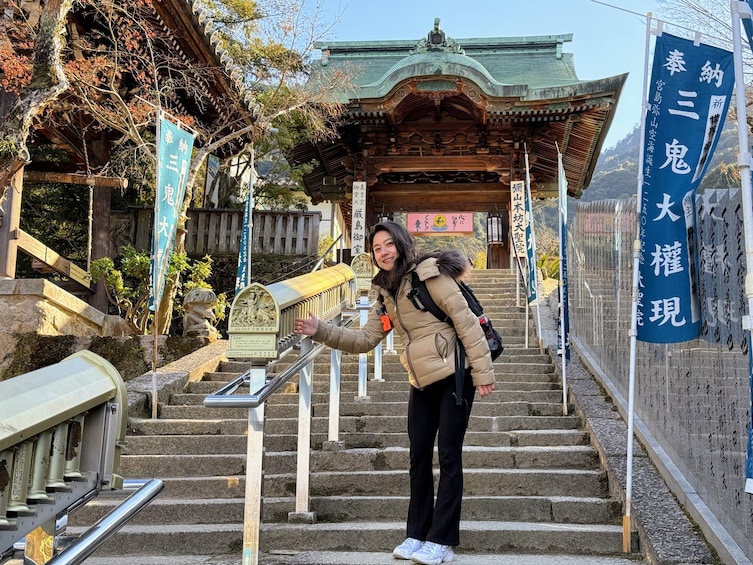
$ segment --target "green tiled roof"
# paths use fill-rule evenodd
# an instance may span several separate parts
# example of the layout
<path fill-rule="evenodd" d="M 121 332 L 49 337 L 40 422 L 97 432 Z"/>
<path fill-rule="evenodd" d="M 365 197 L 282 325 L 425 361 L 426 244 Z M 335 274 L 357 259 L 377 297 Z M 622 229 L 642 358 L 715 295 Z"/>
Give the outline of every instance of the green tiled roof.
<path fill-rule="evenodd" d="M 574 66 L 572 54 L 563 52 L 564 43 L 572 41 L 572 34 L 520 37 L 474 38 L 451 40 L 461 48 L 463 52 L 442 48 L 413 52 L 419 40 L 409 40 L 318 43 L 314 46 L 322 51 L 322 58 L 314 61 L 313 83 L 318 82 L 318 73 L 344 72 L 355 87 L 347 94 L 347 98 L 372 98 L 385 95 L 398 82 L 410 76 L 424 76 L 438 74 L 460 76 L 471 79 L 492 96 L 524 95 L 520 90 L 536 90 L 579 85 L 589 81 L 578 81 Z"/>

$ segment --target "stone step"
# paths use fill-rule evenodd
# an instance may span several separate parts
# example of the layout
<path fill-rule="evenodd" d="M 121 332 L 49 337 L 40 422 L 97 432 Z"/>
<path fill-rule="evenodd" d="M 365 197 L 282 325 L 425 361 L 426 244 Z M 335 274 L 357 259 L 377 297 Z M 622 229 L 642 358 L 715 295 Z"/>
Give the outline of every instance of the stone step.
<path fill-rule="evenodd" d="M 139 435 L 149 434 L 153 435 L 238 434 L 246 433 L 248 424 L 247 411 L 241 417 L 232 418 L 166 419 L 141 419 L 133 418 L 129 420 L 129 431 Z M 546 430 L 550 429 L 573 430 L 578 427 L 579 419 L 574 416 L 502 416 L 486 417 L 476 416 L 472 413 L 470 420 L 472 431 L 484 431 L 507 432 L 515 430 Z M 376 417 L 357 418 L 347 417 L 341 419 L 340 433 L 364 433 L 364 426 L 359 423 L 363 420 L 370 419 L 369 432 L 378 434 L 396 432 L 405 434 L 405 424 L 398 419 L 386 417 L 380 419 Z M 277 434 L 284 433 L 294 433 L 297 429 L 297 421 L 286 419 L 280 421 L 273 427 L 265 427 L 265 433 Z M 313 421 L 313 433 L 327 433 L 328 423 L 326 417 L 315 417 Z M 229 412 L 237 409 L 224 409 Z"/>
<path fill-rule="evenodd" d="M 247 416 L 248 410 L 243 408 L 206 407 L 197 402 L 193 405 L 169 405 L 160 404 L 159 413 L 159 419 L 217 419 L 221 418 L 238 419 Z M 505 403 L 527 403 L 532 405 L 547 404 L 556 404 L 562 402 L 562 392 L 558 390 L 513 391 L 495 390 L 491 395 L 483 400 L 479 399 L 474 403 L 474 407 L 485 402 L 493 403 L 495 398 L 504 399 Z M 349 402 L 378 403 L 407 403 L 408 392 L 380 392 L 367 389 L 366 399 L 342 393 L 341 404 Z M 330 397 L 327 393 L 312 393 L 312 406 L 326 406 Z M 298 403 L 297 396 L 290 395 L 288 403 Z M 279 400 L 279 404 L 285 403 Z"/>
<path fill-rule="evenodd" d="M 619 523 L 621 508 L 619 504 L 608 499 L 564 496 L 559 497 L 537 496 L 467 496 L 463 498 L 462 520 L 493 520 L 587 524 L 592 523 Z M 245 502 L 242 498 L 200 499 L 182 500 L 178 499 L 158 498 L 139 513 L 130 524 L 217 524 L 242 522 Z M 358 521 L 391 521 L 408 514 L 408 496 L 334 496 L 330 497 L 311 497 L 310 510 L 316 513 L 317 522 Z M 69 518 L 69 526 L 77 526 L 95 523 L 122 501 L 122 497 L 100 495 L 96 500 L 75 511 Z M 287 522 L 289 513 L 295 511 L 295 497 L 290 497 L 264 498 L 262 512 L 262 522 Z"/>
<path fill-rule="evenodd" d="M 494 553 L 486 554 L 470 553 L 461 548 L 455 552 L 458 565 L 628 565 L 647 565 L 640 554 L 629 554 L 625 557 L 528 553 Z M 378 552 L 358 551 L 312 551 L 264 552 L 260 551 L 260 563 L 270 565 L 395 565 L 395 560 L 392 555 L 392 546 Z M 90 557 L 86 561 L 86 565 L 210 565 L 244 565 L 239 551 L 230 555 L 212 556 L 209 562 L 208 556 L 188 555 L 175 555 L 159 556 L 147 555 Z M 24 565 L 18 560 L 11 560 L 6 565 Z"/>
<path fill-rule="evenodd" d="M 168 455 L 190 453 L 205 454 L 246 453 L 247 436 L 240 434 L 221 434 L 213 435 L 210 441 L 205 435 L 154 435 L 128 436 L 124 451 L 125 455 L 132 454 L 155 455 L 161 454 Z M 512 432 L 467 432 L 465 446 L 553 446 L 588 445 L 588 434 L 582 430 L 572 430 L 523 430 Z M 357 432 L 341 434 L 339 438 L 346 448 L 390 447 L 408 448 L 408 435 L 404 432 L 377 435 Z M 297 450 L 297 434 L 265 434 L 264 446 L 268 452 L 287 451 Z M 326 433 L 312 434 L 311 441 L 315 449 L 320 449 L 323 442 L 329 440 Z"/>
<path fill-rule="evenodd" d="M 606 498 L 608 494 L 606 478 L 600 470 L 570 469 L 467 469 L 464 474 L 464 494 L 468 496 L 580 496 Z M 310 473 L 310 496 L 339 496 L 358 495 L 381 496 L 405 496 L 408 486 L 408 470 L 330 472 Z M 174 477 L 159 477 L 166 484 L 160 498 L 240 498 L 244 496 L 245 474 L 220 475 L 212 476 Z M 295 495 L 295 473 L 280 474 L 264 474 L 264 497 L 286 497 Z"/>
<path fill-rule="evenodd" d="M 503 547 L 506 552 L 539 552 L 596 556 L 620 555 L 622 546 L 622 525 L 608 525 L 483 521 L 463 521 L 460 526 L 463 536 L 462 547 L 458 552 L 498 554 Z M 120 555 L 140 555 L 145 547 L 150 548 L 150 555 L 226 555 L 243 547 L 243 524 L 162 525 L 126 525 L 105 543 L 93 556 Z M 365 522 L 298 524 L 260 524 L 260 546 L 280 552 L 315 551 L 330 551 L 354 548 L 365 552 L 390 551 L 404 536 L 405 522 Z M 81 529 L 69 528 L 70 535 L 81 533 Z"/>
<path fill-rule="evenodd" d="M 561 385 L 557 379 L 555 373 L 541 372 L 537 373 L 509 372 L 495 370 L 495 391 L 561 390 Z M 390 378 L 376 381 L 370 373 L 366 383 L 368 391 L 385 392 L 400 392 L 407 397 L 411 387 L 406 374 L 401 380 Z M 205 396 L 213 393 L 223 385 L 218 381 L 203 381 L 190 383 L 185 392 L 171 395 L 170 404 L 192 404 L 196 401 L 189 399 L 184 401 L 182 396 L 191 394 Z M 340 389 L 342 394 L 348 393 L 353 394 L 358 392 L 359 385 L 357 376 L 341 375 Z M 330 386 L 329 371 L 325 374 L 314 374 L 313 383 L 313 393 L 328 393 Z M 273 395 L 266 401 L 271 404 L 277 399 L 283 397 L 288 389 L 284 387 L 283 391 Z M 244 385 L 237 390 L 241 393 L 248 393 L 248 386 Z M 298 377 L 294 376 L 287 382 L 298 383 Z M 387 375 L 383 367 L 383 378 Z M 223 382 L 231 382 L 234 377 Z"/>
<path fill-rule="evenodd" d="M 510 366 L 498 363 L 495 366 L 496 382 L 509 388 L 514 383 L 545 383 L 550 383 L 560 386 L 558 378 L 551 365 L 551 371 L 539 370 L 535 372 L 524 372 L 521 367 Z M 401 390 L 408 391 L 410 386 L 406 375 L 402 367 L 396 368 L 384 363 L 382 365 L 383 381 L 373 381 L 373 360 L 369 360 L 369 386 L 380 387 L 380 390 Z M 222 372 L 215 372 L 206 374 L 210 379 L 197 382 L 187 382 L 186 393 L 210 394 L 217 390 L 222 384 L 235 380 L 241 374 Z M 341 390 L 356 390 L 358 377 L 358 363 L 352 363 L 352 368 L 345 367 L 341 371 Z M 324 386 L 323 390 L 328 390 L 329 382 L 329 364 L 323 366 L 315 362 L 313 375 L 314 389 L 318 386 Z M 279 374 L 283 369 L 279 369 L 275 374 Z M 294 376 L 293 381 L 297 382 L 298 378 Z"/>
<path fill-rule="evenodd" d="M 542 402 L 507 402 L 496 404 L 476 402 L 472 411 L 475 416 L 523 416 L 527 415 L 550 416 L 562 415 L 562 403 Z M 370 395 L 370 401 L 359 400 L 351 394 L 344 395 L 339 405 L 339 413 L 341 417 L 380 416 L 407 417 L 407 392 L 405 395 L 406 401 L 390 402 L 375 401 L 374 396 Z M 265 417 L 267 421 L 279 418 L 294 418 L 298 416 L 299 399 L 298 395 L 289 394 L 284 398 L 271 403 L 267 403 L 265 409 Z M 314 394 L 312 400 L 312 409 L 315 416 L 320 417 L 326 417 L 329 413 L 329 396 Z M 205 397 L 201 395 L 194 395 L 193 403 L 182 404 L 183 409 L 189 406 L 201 406 L 201 402 Z M 162 416 L 170 414 L 174 416 L 179 413 L 173 409 L 161 411 Z"/>
<path fill-rule="evenodd" d="M 538 363 L 551 363 L 551 358 L 547 355 L 541 353 L 537 345 L 534 343 L 529 347 L 525 347 L 505 344 L 505 350 L 496 362 L 499 363 L 509 360 L 525 359 L 525 362 Z M 249 369 L 249 362 L 243 361 L 226 360 L 221 362 L 219 367 L 218 372 L 234 375 L 240 374 Z M 395 354 L 384 353 L 383 358 L 385 363 L 393 362 L 399 364 L 399 353 L 402 349 L 396 339 L 395 346 L 399 352 Z M 329 353 L 325 353 L 318 356 L 315 361 L 315 367 L 319 366 L 320 364 L 328 370 L 329 364 Z M 354 354 L 342 353 L 342 364 L 350 362 L 357 364 L 358 355 Z M 297 360 L 297 354 L 291 354 L 286 360 L 288 365 Z"/>
<path fill-rule="evenodd" d="M 520 415 L 480 416 L 471 414 L 470 427 L 475 431 L 509 431 L 515 429 L 544 429 L 548 428 L 571 429 L 577 427 L 577 420 L 573 417 L 534 415 Z M 384 433 L 393 432 L 404 432 L 406 428 L 404 416 L 386 416 L 378 414 L 359 416 L 341 416 L 338 429 L 343 433 L 356 432 Z M 153 421 L 151 425 L 155 425 L 164 420 L 178 422 L 178 429 L 181 423 L 187 422 L 186 417 L 195 416 L 192 420 L 221 420 L 216 413 L 212 415 L 204 413 L 202 407 L 169 407 L 171 414 L 186 416 Z M 294 433 L 298 427 L 296 418 L 275 418 L 265 422 L 265 433 Z M 324 433 L 330 428 L 326 414 L 320 416 L 315 414 L 311 424 L 313 433 Z M 239 420 L 249 412 L 242 408 L 226 408 L 225 411 L 230 419 Z M 173 428 L 173 433 L 181 433 Z M 217 411 L 223 409 L 211 409 Z"/>
<path fill-rule="evenodd" d="M 464 469 L 477 469 L 487 467 L 502 469 L 594 469 L 599 465 L 596 451 L 590 446 L 542 447 L 484 447 L 466 446 L 463 450 Z M 174 477 L 232 475 L 243 473 L 246 456 L 245 452 L 228 454 L 208 454 L 150 455 L 136 454 L 121 456 L 120 473 L 128 477 Z M 311 472 L 389 470 L 403 470 L 409 467 L 408 449 L 404 448 L 379 449 L 375 448 L 359 448 L 334 451 L 311 451 Z M 266 451 L 264 459 L 264 472 L 268 474 L 282 474 L 295 472 L 298 457 L 295 451 L 277 452 Z"/>

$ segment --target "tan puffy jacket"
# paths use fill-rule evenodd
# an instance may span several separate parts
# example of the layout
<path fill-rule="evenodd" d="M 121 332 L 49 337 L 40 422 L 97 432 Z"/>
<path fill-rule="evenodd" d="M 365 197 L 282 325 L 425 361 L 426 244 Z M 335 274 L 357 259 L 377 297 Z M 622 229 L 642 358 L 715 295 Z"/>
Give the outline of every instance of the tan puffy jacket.
<path fill-rule="evenodd" d="M 456 337 L 460 338 L 466 349 L 466 367 L 471 366 L 471 375 L 474 386 L 494 383 L 494 372 L 490 353 L 483 331 L 452 276 L 440 272 L 437 259 L 432 257 L 421 261 L 415 269 L 420 279 L 426 281 L 427 288 L 436 304 L 452 319 L 455 328 L 437 319 L 433 314 L 417 309 L 406 295 L 411 289 L 411 272 L 407 273 L 400 285 L 396 299 L 386 290 L 375 286 L 376 290 L 383 298 L 386 311 L 405 348 L 400 360 L 408 373 L 409 380 L 414 387 L 421 388 L 455 374 L 455 353 Z M 358 329 L 345 328 L 320 321 L 313 339 L 330 347 L 352 353 L 363 353 L 372 350 L 386 335 L 379 316 L 380 300 L 370 311 L 366 324 Z"/>

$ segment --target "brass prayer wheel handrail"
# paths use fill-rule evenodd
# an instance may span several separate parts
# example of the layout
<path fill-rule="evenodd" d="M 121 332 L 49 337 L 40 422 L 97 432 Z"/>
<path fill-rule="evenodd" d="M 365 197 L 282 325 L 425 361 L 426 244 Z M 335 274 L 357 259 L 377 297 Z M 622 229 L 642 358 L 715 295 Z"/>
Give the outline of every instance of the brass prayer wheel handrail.
<path fill-rule="evenodd" d="M 236 295 L 230 310 L 228 326 L 228 348 L 226 355 L 230 358 L 242 358 L 262 360 L 277 359 L 286 351 L 300 342 L 301 338 L 293 333 L 294 318 L 305 317 L 310 313 L 324 320 L 331 320 L 345 309 L 354 307 L 356 280 L 353 270 L 344 263 L 329 268 L 306 274 L 266 286 L 258 283 L 253 283 L 243 289 Z"/>

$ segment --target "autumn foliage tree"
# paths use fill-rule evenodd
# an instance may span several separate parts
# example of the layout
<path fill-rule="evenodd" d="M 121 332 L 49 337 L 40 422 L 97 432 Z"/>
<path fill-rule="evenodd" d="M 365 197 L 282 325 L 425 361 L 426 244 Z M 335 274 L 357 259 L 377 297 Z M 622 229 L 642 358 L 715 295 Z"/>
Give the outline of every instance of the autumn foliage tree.
<path fill-rule="evenodd" d="M 131 150 L 139 162 L 156 166 L 155 126 L 158 106 L 196 132 L 196 139 L 176 241 L 176 252 L 184 249 L 185 221 L 200 171 L 208 155 L 236 156 L 257 146 L 278 150 L 304 136 L 313 137 L 331 135 L 341 111 L 331 92 L 342 87 L 348 79 L 341 75 L 314 91 L 305 88 L 313 42 L 327 29 L 319 23 L 317 9 L 289 0 L 204 2 L 198 21 L 211 25 L 210 47 L 221 61 L 186 58 L 173 31 L 161 23 L 159 0 L 78 0 L 72 9 L 72 0 L 0 0 L 0 88 L 0 186 L 4 191 L 13 176 L 28 159 L 27 140 L 36 127 L 55 128 L 77 127 L 83 137 L 107 136 L 120 153 Z M 87 174 L 123 174 L 115 160 L 91 161 L 84 141 L 75 149 L 84 156 Z M 161 300 L 160 333 L 166 333 L 172 300 Z M 174 294 L 178 280 L 167 280 L 165 298 Z M 229 91 L 213 88 L 220 82 L 233 86 Z M 274 144 L 269 143 L 269 130 L 277 132 Z"/>

